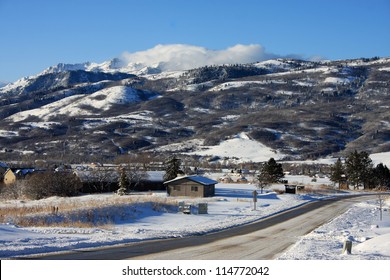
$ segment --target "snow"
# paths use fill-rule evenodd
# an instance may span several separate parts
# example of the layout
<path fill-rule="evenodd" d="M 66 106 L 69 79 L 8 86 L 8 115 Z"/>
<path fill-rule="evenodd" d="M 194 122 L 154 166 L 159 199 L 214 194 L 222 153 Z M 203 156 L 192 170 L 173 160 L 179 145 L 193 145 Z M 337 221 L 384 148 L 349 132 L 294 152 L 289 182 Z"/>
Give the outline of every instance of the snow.
<path fill-rule="evenodd" d="M 390 152 L 384 152 L 382 153 L 375 153 L 370 155 L 370 157 L 375 165 L 382 163 L 388 167 L 390 167 Z"/>
<path fill-rule="evenodd" d="M 175 153 L 184 151 L 183 152 L 191 150 L 195 150 L 200 146 L 202 145 L 203 141 L 204 140 L 198 139 L 192 139 L 183 142 L 175 143 L 170 144 L 158 147 L 155 150 L 158 152 L 175 152 Z"/>
<path fill-rule="evenodd" d="M 86 63 L 82 63 L 70 64 L 60 63 L 54 66 L 51 66 L 39 74 L 40 75 L 48 74 L 53 73 L 58 73 L 68 71 L 76 71 L 81 70 L 86 71 L 91 65 L 91 63 L 87 62 Z"/>
<path fill-rule="evenodd" d="M 272 60 L 268 60 L 261 62 L 255 63 L 254 66 L 260 68 L 265 68 L 273 70 L 273 71 L 281 69 L 282 70 L 290 70 L 292 66 L 282 60 L 274 59 L 270 59 Z"/>
<path fill-rule="evenodd" d="M 166 192 L 141 193 L 120 197 L 111 193 L 90 195 L 68 198 L 53 197 L 37 201 L 25 201 L 15 200 L 3 201 L 0 207 L 46 207 L 59 206 L 58 214 L 45 214 L 49 221 L 82 214 L 95 217 L 94 219 L 103 219 L 108 216 L 113 216 L 112 221 L 106 225 L 86 227 L 68 226 L 23 227 L 15 225 L 13 218 L 8 217 L 5 223 L 0 224 L 0 259 L 14 258 L 29 255 L 38 255 L 53 252 L 73 250 L 162 238 L 175 238 L 197 234 L 201 234 L 249 223 L 290 208 L 327 197 L 319 194 L 304 194 L 300 195 L 278 194 L 271 190 L 267 193 L 258 195 L 257 209 L 253 211 L 252 192 L 257 188 L 251 184 L 216 184 L 216 196 L 209 198 L 167 197 Z M 378 211 L 376 201 L 372 200 L 365 203 L 359 203 L 339 217 L 303 237 L 296 245 L 280 257 L 284 259 L 315 259 L 319 258 L 340 259 L 385 259 L 390 257 L 389 246 L 385 247 L 390 241 L 390 217 L 388 211 L 383 212 L 383 222 L 377 222 Z M 193 211 L 190 216 L 177 212 L 177 205 L 181 200 L 196 206 L 199 203 L 208 203 L 208 214 L 201 215 Z M 352 255 L 342 255 L 340 247 L 346 238 L 354 242 Z M 289 181 L 307 182 L 310 178 L 288 176 Z M 75 205 L 85 205 L 79 210 L 75 210 Z M 92 203 L 96 207 L 94 212 L 88 205 Z M 325 182 L 317 182 L 318 186 Z M 385 208 L 390 208 L 388 203 Z"/>
<path fill-rule="evenodd" d="M 325 84 L 347 84 L 351 82 L 350 79 L 346 78 L 331 77 L 327 77 L 324 81 Z"/>
<path fill-rule="evenodd" d="M 33 76 L 29 77 L 24 77 L 14 82 L 15 83 L 10 83 L 0 88 L 0 94 L 2 93 L 6 93 L 6 92 L 15 90 L 28 86 L 29 83 L 31 78 L 33 78 L 36 76 Z"/>
<path fill-rule="evenodd" d="M 214 92 L 228 90 L 234 88 L 246 87 L 247 86 L 252 87 L 256 87 L 260 85 L 275 84 L 286 84 L 286 81 L 285 81 L 281 79 L 264 79 L 266 80 L 256 81 L 231 81 L 223 83 L 220 84 L 209 89 L 209 91 Z M 265 75 L 266 77 L 275 76 L 284 73 L 278 73 L 274 74 L 271 74 Z"/>
<path fill-rule="evenodd" d="M 243 132 L 236 135 L 232 138 L 221 142 L 219 145 L 213 146 L 203 146 L 200 150 L 189 153 L 189 154 L 193 154 L 207 156 L 217 156 L 222 157 L 237 158 L 242 161 L 249 161 L 260 162 L 269 160 L 272 156 L 275 160 L 283 158 L 285 156 L 278 152 L 273 150 L 257 141 L 250 139 L 246 133 Z"/>
<path fill-rule="evenodd" d="M 379 259 L 386 260 L 390 259 L 390 203 L 384 208 L 382 221 L 379 219 L 378 199 L 373 199 L 363 203 L 358 203 L 341 215 L 337 217 L 328 223 L 321 226 L 300 239 L 292 248 L 279 257 L 279 259 L 302 260 L 314 260 L 318 259 L 323 260 L 327 259 L 336 260 L 377 260 Z M 351 254 L 343 253 L 343 245 L 346 240 L 352 241 L 352 249 Z"/>
<path fill-rule="evenodd" d="M 176 78 L 176 79 L 181 77 L 186 71 L 167 71 L 157 74 L 150 74 L 144 75 L 144 77 L 150 80 L 166 79 L 169 78 Z"/>
<path fill-rule="evenodd" d="M 168 90 L 169 92 L 176 91 L 181 91 L 179 90 L 186 91 L 196 91 L 201 90 L 203 89 L 212 87 L 214 83 L 212 81 L 208 81 L 208 82 L 194 84 L 182 85 L 178 87 L 173 88 Z"/>
<path fill-rule="evenodd" d="M 14 131 L 2 130 L 0 130 L 0 137 L 9 137 L 7 138 L 18 136 L 18 132 Z"/>
<path fill-rule="evenodd" d="M 164 183 L 169 183 L 184 179 L 188 179 L 192 181 L 197 182 L 203 185 L 208 185 L 217 184 L 218 182 L 205 177 L 193 175 L 191 176 L 186 176 L 176 177 L 176 178 L 166 182 Z"/>
<path fill-rule="evenodd" d="M 275 92 L 277 93 L 275 94 L 283 95 L 292 96 L 300 93 L 293 92 L 291 91 L 279 90 Z"/>
<path fill-rule="evenodd" d="M 155 151 L 171 151 L 180 152 L 191 155 L 210 156 L 217 156 L 221 158 L 229 158 L 241 162 L 247 162 L 251 161 L 256 162 L 268 161 L 272 157 L 277 160 L 283 158 L 285 155 L 268 147 L 257 141 L 251 139 L 246 133 L 242 132 L 229 139 L 223 141 L 217 145 L 213 146 L 205 146 L 201 144 L 205 141 L 201 139 L 192 139 L 184 142 L 174 143 L 159 147 Z M 230 116 L 226 118 L 234 120 L 235 116 Z"/>
<path fill-rule="evenodd" d="M 217 196 L 212 198 L 177 198 L 174 202 L 183 201 L 195 204 L 201 202 L 208 203 L 208 215 L 185 215 L 177 212 L 175 207 L 171 208 L 161 204 L 157 210 L 154 204 L 146 201 L 166 200 L 166 193 L 155 193 L 149 196 L 141 195 L 132 195 L 127 197 L 138 202 L 124 210 L 120 207 L 103 207 L 119 197 L 114 194 L 91 195 L 66 199 L 69 205 L 78 205 L 90 200 L 96 200 L 105 215 L 114 211 L 118 217 L 115 223 L 102 227 L 83 228 L 71 227 L 21 227 L 15 226 L 10 218 L 7 224 L 0 224 L 0 259 L 9 258 L 32 254 L 39 254 L 56 251 L 71 250 L 82 248 L 96 247 L 158 238 L 179 237 L 218 230 L 250 222 L 284 209 L 293 207 L 311 200 L 306 196 L 277 196 L 275 192 L 260 196 L 258 204 L 262 211 L 252 211 L 251 197 L 255 186 L 243 184 L 217 184 L 216 189 Z M 18 205 L 22 207 L 42 205 L 63 205 L 65 198 L 50 198 L 38 201 L 10 201 L 2 203 L 1 207 Z"/>
<path fill-rule="evenodd" d="M 21 129 L 25 129 L 36 128 L 47 129 L 51 129 L 52 127 L 57 125 L 61 125 L 61 123 L 57 122 L 25 122 L 24 125 L 28 126 Z"/>
<path fill-rule="evenodd" d="M 270 83 L 267 81 L 242 81 L 234 82 L 236 81 L 233 81 L 229 82 L 223 83 L 212 88 L 208 91 L 219 91 L 226 90 L 234 88 L 238 88 L 248 86 L 260 85 Z"/>
<path fill-rule="evenodd" d="M 105 111 L 110 109 L 115 104 L 121 104 L 134 103 L 142 100 L 138 91 L 130 87 L 122 86 L 113 86 L 115 87 L 106 88 L 89 95 L 80 94 L 67 97 L 36 109 L 24 111 L 13 115 L 7 118 L 8 119 L 14 121 L 22 121 L 31 116 L 36 116 L 46 121 L 48 121 L 51 117 L 59 115 L 75 116 L 80 115 L 94 115 L 96 114 L 95 110 L 100 110 Z M 147 98 L 151 99 L 157 96 L 150 92 Z"/>

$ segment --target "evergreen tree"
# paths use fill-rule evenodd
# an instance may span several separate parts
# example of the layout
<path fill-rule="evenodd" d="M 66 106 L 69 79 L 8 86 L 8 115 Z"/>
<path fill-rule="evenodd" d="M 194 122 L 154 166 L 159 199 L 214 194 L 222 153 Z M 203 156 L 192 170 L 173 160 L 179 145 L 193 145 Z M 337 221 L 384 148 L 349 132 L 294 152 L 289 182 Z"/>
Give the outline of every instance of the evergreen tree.
<path fill-rule="evenodd" d="M 359 152 L 355 151 L 351 153 L 346 159 L 345 164 L 345 170 L 347 174 L 348 179 L 353 185 L 355 189 L 362 185 L 365 188 L 370 185 L 371 176 L 373 167 L 372 166 L 372 161 L 369 156 L 367 152 Z"/>
<path fill-rule="evenodd" d="M 181 165 L 181 160 L 176 158 L 177 157 L 171 157 L 165 164 L 165 171 L 164 180 L 167 181 L 171 180 L 175 178 L 180 174 L 184 174 L 183 173 L 180 167 Z"/>
<path fill-rule="evenodd" d="M 128 186 L 129 185 L 127 176 L 124 167 L 121 171 L 119 181 L 119 189 L 117 190 L 117 194 L 121 196 L 126 194 Z"/>
<path fill-rule="evenodd" d="M 383 163 L 381 163 L 377 165 L 374 170 L 374 176 L 376 179 L 376 186 L 380 187 L 378 188 L 383 188 L 385 189 L 389 187 L 390 185 L 390 171 L 386 165 L 383 165 Z"/>
<path fill-rule="evenodd" d="M 260 173 L 257 177 L 258 181 L 258 186 L 261 190 L 261 192 L 263 191 L 264 187 L 266 187 L 273 183 L 276 183 L 280 181 L 280 179 L 284 177 L 284 173 L 283 170 L 282 165 L 277 163 L 274 158 L 270 158 L 268 162 L 264 163 L 262 167 L 261 168 Z"/>
<path fill-rule="evenodd" d="M 345 180 L 345 173 L 344 168 L 342 162 L 340 158 L 338 158 L 338 159 L 332 167 L 331 165 L 331 171 L 330 180 L 335 183 L 338 183 L 339 190 L 342 181 Z"/>

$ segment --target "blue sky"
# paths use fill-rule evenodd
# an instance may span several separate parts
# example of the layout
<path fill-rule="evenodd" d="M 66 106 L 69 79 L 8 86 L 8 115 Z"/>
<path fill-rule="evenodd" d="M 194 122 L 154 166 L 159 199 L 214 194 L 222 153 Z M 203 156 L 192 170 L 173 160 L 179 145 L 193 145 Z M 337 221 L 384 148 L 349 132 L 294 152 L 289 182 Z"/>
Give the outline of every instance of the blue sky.
<path fill-rule="evenodd" d="M 59 63 L 101 62 L 120 56 L 123 52 L 131 53 L 152 48 L 159 44 L 186 44 L 199 46 L 214 50 L 220 50 L 239 44 L 257 44 L 262 46 L 267 52 L 282 56 L 297 55 L 309 59 L 316 56 L 328 59 L 341 59 L 380 56 L 390 56 L 390 0 L 335 0 L 296 0 L 292 1 L 272 0 L 240 0 L 236 1 L 224 0 L 136 0 L 57 0 L 0 0 L 0 81 L 13 81 L 24 76 L 33 75 L 52 65 Z"/>

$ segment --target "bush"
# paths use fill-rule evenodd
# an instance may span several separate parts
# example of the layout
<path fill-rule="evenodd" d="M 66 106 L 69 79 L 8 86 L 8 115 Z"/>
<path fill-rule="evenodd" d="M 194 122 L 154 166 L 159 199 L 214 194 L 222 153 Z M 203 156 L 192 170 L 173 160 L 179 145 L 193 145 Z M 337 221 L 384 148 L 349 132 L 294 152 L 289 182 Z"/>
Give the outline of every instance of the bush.
<path fill-rule="evenodd" d="M 20 181 L 16 181 L 16 182 L 9 185 L 0 184 L 0 197 L 4 199 L 17 199 L 21 197 L 22 195 L 23 189 L 23 185 Z"/>
<path fill-rule="evenodd" d="M 28 179 L 27 184 L 25 191 L 25 195 L 33 199 L 40 199 L 52 196 L 56 196 L 67 197 L 77 195 L 82 186 L 80 181 L 73 173 L 65 172 L 45 172 L 35 174 Z"/>

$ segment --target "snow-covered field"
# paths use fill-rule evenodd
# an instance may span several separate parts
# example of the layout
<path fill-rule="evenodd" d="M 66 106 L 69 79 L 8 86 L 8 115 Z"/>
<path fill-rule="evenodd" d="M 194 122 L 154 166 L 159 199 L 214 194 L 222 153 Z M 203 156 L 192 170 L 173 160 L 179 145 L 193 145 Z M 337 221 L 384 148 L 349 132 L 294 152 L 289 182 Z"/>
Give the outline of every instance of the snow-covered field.
<path fill-rule="evenodd" d="M 111 223 L 102 226 L 86 227 L 60 227 L 56 226 L 34 227 L 19 227 L 14 225 L 11 218 L 5 223 L 0 225 L 0 259 L 14 258 L 28 255 L 95 247 L 160 238 L 188 236 L 197 233 L 205 233 L 252 222 L 281 211 L 318 199 L 326 198 L 326 195 L 316 194 L 278 194 L 271 191 L 265 194 L 258 194 L 257 210 L 253 211 L 252 193 L 256 186 L 249 184 L 217 184 L 216 189 L 216 196 L 211 198 L 192 199 L 184 198 L 170 199 L 170 205 L 162 203 L 167 200 L 165 193 L 141 194 L 135 194 L 127 196 L 132 201 L 136 200 L 124 210 L 119 210 L 112 207 L 103 209 L 113 212 L 116 216 Z M 296 245 L 283 255 L 280 259 L 390 259 L 390 225 L 389 204 L 384 207 L 383 221 L 379 222 L 378 203 L 374 198 L 371 202 L 357 204 L 341 216 L 304 237 Z M 99 195 L 90 195 L 72 198 L 51 198 L 38 201 L 2 201 L 1 207 L 14 205 L 22 207 L 45 205 L 49 207 L 71 201 L 75 205 L 83 204 L 92 200 L 101 201 L 97 204 L 103 205 L 119 198 L 114 194 L 103 194 Z M 176 203 L 184 201 L 195 206 L 192 215 L 181 214 L 177 210 Z M 342 255 L 341 251 L 344 239 L 352 240 L 353 244 L 352 255 Z M 208 214 L 196 214 L 196 207 L 199 202 L 208 203 Z M 308 178 L 298 177 L 290 177 L 288 181 L 306 182 Z M 61 207 L 56 215 L 62 215 Z M 156 201 L 161 203 L 151 203 L 147 201 Z M 324 183 L 320 181 L 318 185 Z"/>

